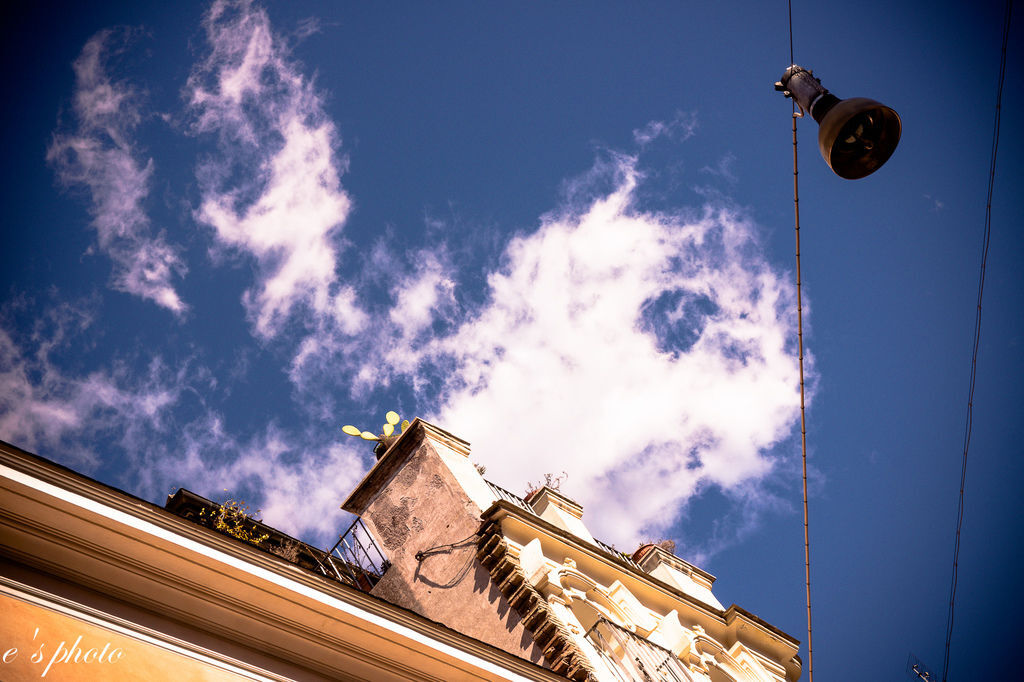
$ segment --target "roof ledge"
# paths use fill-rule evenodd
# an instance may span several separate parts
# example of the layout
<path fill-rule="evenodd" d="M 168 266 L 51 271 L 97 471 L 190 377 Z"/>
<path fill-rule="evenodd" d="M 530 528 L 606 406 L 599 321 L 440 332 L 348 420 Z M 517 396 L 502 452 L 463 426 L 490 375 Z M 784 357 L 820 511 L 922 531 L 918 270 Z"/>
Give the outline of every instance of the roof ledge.
<path fill-rule="evenodd" d="M 547 502 L 554 505 L 577 519 L 581 519 L 583 514 L 583 507 L 577 503 L 556 490 L 547 486 L 543 487 L 529 495 L 526 501 L 539 514 Z"/>
<path fill-rule="evenodd" d="M 699 575 L 711 584 L 715 583 L 716 577 L 708 572 L 680 558 L 657 544 L 648 544 L 641 547 L 634 553 L 633 558 L 643 569 L 649 573 L 661 564 L 665 564 L 686 575 Z"/>

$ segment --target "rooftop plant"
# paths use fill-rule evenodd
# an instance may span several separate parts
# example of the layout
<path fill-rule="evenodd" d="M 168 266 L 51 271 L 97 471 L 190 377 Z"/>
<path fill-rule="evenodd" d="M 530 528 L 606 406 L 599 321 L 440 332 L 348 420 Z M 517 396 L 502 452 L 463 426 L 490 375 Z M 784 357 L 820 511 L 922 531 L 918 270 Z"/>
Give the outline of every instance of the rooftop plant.
<path fill-rule="evenodd" d="M 397 412 L 393 411 L 388 411 L 385 416 L 385 423 L 381 426 L 382 431 L 379 435 L 367 430 L 363 430 L 352 425 L 346 425 L 342 427 L 342 431 L 346 434 L 355 437 L 363 438 L 363 440 L 389 443 L 403 433 L 409 427 L 409 420 L 401 420 Z M 396 435 L 396 426 L 400 428 Z"/>
<path fill-rule="evenodd" d="M 234 498 L 230 498 L 224 502 L 219 504 L 212 510 L 200 510 L 200 517 L 208 517 L 215 529 L 245 542 L 258 546 L 270 536 L 268 534 L 258 532 L 255 525 L 261 520 L 257 516 L 261 511 L 252 512 L 246 502 Z"/>
<path fill-rule="evenodd" d="M 552 490 L 559 491 L 562 483 L 567 479 L 568 475 L 564 470 L 560 475 L 555 475 L 551 473 L 545 473 L 543 481 L 533 482 L 528 482 L 527 487 L 527 491 L 525 497 L 528 499 L 535 493 L 544 487 L 546 487 Z"/>

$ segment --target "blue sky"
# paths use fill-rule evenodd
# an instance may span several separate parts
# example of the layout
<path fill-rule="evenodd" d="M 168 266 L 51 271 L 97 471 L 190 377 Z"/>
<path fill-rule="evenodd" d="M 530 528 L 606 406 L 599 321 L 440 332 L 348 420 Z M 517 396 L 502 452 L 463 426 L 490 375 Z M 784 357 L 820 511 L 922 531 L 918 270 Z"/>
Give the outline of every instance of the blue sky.
<path fill-rule="evenodd" d="M 771 88 L 789 62 L 785 3 L 352 4 L 295 2 L 262 4 L 46 3 L 4 11 L 2 48 L 8 72 L 0 265 L 0 438 L 156 502 L 180 485 L 217 498 L 226 489 L 262 508 L 265 521 L 323 546 L 347 523 L 337 506 L 373 461 L 369 446 L 340 433 L 342 423 L 374 428 L 388 409 L 426 418 L 467 439 L 493 481 L 519 493 L 546 473 L 568 472 L 563 491 L 581 502 L 594 533 L 628 551 L 644 539 L 674 538 L 680 554 L 720 576 L 716 593 L 805 640 L 789 103 Z M 903 679 L 908 653 L 941 670 L 1003 3 L 862 3 L 855 8 L 795 2 L 795 57 L 839 97 L 868 96 L 889 104 L 903 116 L 903 140 L 887 166 L 863 181 L 842 181 L 821 162 L 812 121 L 800 122 L 801 217 L 808 365 L 815 667 L 822 679 Z M 1000 653 L 1020 635 L 1022 532 L 1016 505 L 1024 439 L 1021 343 L 1024 296 L 1021 179 L 1019 20 L 1011 29 L 967 494 L 951 679 L 984 679 L 1010 670 Z"/>

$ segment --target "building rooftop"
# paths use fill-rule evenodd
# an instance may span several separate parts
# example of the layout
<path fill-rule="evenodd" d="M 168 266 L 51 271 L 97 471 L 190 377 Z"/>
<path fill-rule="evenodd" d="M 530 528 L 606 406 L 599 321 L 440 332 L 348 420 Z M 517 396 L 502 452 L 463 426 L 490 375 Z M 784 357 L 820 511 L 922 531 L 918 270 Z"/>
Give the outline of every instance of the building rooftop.
<path fill-rule="evenodd" d="M 628 555 L 594 537 L 585 524 L 583 507 L 552 486 L 541 486 L 523 498 L 483 478 L 469 459 L 470 443 L 417 418 L 400 438 L 391 443 L 341 506 L 361 518 L 392 564 L 373 592 L 490 642 L 546 664 L 568 678 L 583 681 L 640 679 L 635 660 L 657 660 L 666 680 L 795 680 L 800 676 L 799 641 L 736 605 L 725 608 L 713 593 L 714 576 L 662 547 L 648 544 Z"/>
<path fill-rule="evenodd" d="M 218 503 L 181 488 L 161 508 L 0 442 L 1 600 L 35 599 L 42 604 L 67 603 L 71 620 L 88 610 L 101 623 L 119 622 L 128 646 L 167 648 L 173 638 L 176 653 L 233 674 L 241 670 L 255 679 L 347 679 L 355 670 L 359 679 L 568 679 L 583 682 L 681 681 L 694 682 L 794 682 L 801 672 L 797 640 L 735 604 L 726 609 L 713 593 L 715 577 L 660 545 L 645 544 L 630 555 L 592 536 L 584 520 L 584 508 L 552 485 L 542 486 L 521 497 L 483 478 L 469 459 L 469 443 L 419 418 L 387 447 L 342 505 L 357 517 L 331 548 L 318 549 L 257 520 L 239 502 Z"/>

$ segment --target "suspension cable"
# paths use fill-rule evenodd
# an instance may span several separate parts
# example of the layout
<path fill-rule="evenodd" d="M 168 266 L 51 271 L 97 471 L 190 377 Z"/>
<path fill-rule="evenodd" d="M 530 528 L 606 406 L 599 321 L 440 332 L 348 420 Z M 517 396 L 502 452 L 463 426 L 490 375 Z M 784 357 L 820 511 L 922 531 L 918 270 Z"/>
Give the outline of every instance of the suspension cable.
<path fill-rule="evenodd" d="M 1001 58 L 998 80 L 993 137 L 992 141 L 980 271 L 978 288 L 976 314 L 967 406 L 967 413 L 963 444 L 963 451 L 951 583 L 943 663 L 942 682 L 947 682 L 950 652 L 950 645 L 954 622 L 955 601 L 958 576 L 958 558 L 960 549 L 961 531 L 964 513 L 964 496 L 969 447 L 973 422 L 973 402 L 976 379 L 977 359 L 980 339 L 982 316 L 982 301 L 991 232 L 991 208 L 996 166 L 1001 114 L 1001 102 L 1006 66 L 1006 52 L 1012 5 L 1012 0 L 1007 0 L 1005 6 Z"/>
<path fill-rule="evenodd" d="M 795 227 L 796 281 L 798 322 L 798 350 L 800 397 L 801 443 L 805 574 L 808 658 L 807 666 L 808 682 L 813 682 L 813 651 L 810 568 L 809 518 L 807 470 L 804 355 L 802 313 L 802 281 L 800 247 L 800 224 L 798 178 L 797 119 L 803 115 L 797 111 L 797 105 L 794 97 L 792 107 L 793 180 Z M 788 8 L 790 64 L 794 64 L 792 13 L 792 0 L 787 0 Z"/>
<path fill-rule="evenodd" d="M 787 0 L 788 6 L 789 37 L 789 43 L 790 63 L 791 65 L 795 63 L 794 58 L 793 41 L 792 18 L 792 0 Z"/>
<path fill-rule="evenodd" d="M 808 649 L 808 682 L 813 682 L 813 653 L 812 636 L 809 525 L 808 496 L 805 397 L 804 356 L 802 313 L 802 281 L 800 255 L 800 234 L 797 153 L 797 120 L 800 116 L 794 111 L 792 118 L 793 144 L 793 166 L 796 255 L 796 276 L 798 327 L 798 346 L 800 394 L 801 442 L 803 503 L 804 546 Z"/>

